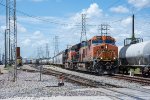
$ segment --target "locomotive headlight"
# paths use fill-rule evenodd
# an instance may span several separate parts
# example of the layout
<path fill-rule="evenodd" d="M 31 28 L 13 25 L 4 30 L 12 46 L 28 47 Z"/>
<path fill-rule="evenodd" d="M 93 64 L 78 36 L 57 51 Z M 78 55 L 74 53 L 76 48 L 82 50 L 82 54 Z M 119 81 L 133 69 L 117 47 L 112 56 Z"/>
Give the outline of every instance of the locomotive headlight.
<path fill-rule="evenodd" d="M 107 50 L 107 46 L 106 44 L 106 48 Z"/>
<path fill-rule="evenodd" d="M 117 57 L 113 57 L 114 61 L 116 58 Z"/>

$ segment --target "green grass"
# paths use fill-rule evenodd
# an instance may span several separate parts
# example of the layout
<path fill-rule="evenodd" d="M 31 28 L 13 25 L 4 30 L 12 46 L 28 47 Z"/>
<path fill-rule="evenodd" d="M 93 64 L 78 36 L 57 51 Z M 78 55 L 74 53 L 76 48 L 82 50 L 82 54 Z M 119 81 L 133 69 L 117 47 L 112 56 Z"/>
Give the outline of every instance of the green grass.
<path fill-rule="evenodd" d="M 8 70 L 12 70 L 13 68 L 13 66 L 8 65 L 3 69 Z"/>
<path fill-rule="evenodd" d="M 141 74 L 140 69 L 141 68 L 136 68 L 135 70 L 133 69 L 129 69 L 135 73 L 133 74 Z"/>

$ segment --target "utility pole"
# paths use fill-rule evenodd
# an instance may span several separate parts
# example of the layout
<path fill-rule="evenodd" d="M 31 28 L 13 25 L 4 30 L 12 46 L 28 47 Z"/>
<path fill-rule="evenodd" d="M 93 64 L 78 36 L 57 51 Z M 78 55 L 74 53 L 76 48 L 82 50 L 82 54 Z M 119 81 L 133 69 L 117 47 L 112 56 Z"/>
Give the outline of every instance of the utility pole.
<path fill-rule="evenodd" d="M 13 51 L 12 53 L 13 49 L 13 45 L 11 43 L 11 64 L 13 61 Z"/>
<path fill-rule="evenodd" d="M 5 62 L 5 54 L 3 52 L 2 59 L 3 65 Z"/>
<path fill-rule="evenodd" d="M 85 41 L 87 41 L 86 30 L 86 14 L 82 14 L 82 28 L 81 35 L 80 42 Z"/>
<path fill-rule="evenodd" d="M 9 25 L 9 0 L 6 0 L 6 23 L 5 36 L 5 45 L 4 43 L 5 47 L 5 67 L 7 67 L 8 61 L 8 39 L 9 41 L 8 37 Z"/>
<path fill-rule="evenodd" d="M 7 66 L 7 28 L 5 31 L 5 69 Z"/>

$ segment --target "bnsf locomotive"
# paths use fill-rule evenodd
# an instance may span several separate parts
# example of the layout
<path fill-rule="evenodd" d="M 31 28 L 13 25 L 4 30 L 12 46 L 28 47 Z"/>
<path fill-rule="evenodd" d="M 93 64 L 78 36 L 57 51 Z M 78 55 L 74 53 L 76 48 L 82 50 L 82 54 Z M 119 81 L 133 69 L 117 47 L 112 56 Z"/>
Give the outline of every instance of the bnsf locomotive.
<path fill-rule="evenodd" d="M 75 70 L 80 70 L 85 71 L 98 73 L 96 74 L 101 75 L 105 73 L 103 72 L 106 72 L 110 74 L 114 73 L 117 69 L 118 52 L 118 48 L 115 44 L 115 39 L 110 36 L 94 36 L 94 37 L 90 39 L 87 41 L 83 41 L 80 43 L 76 44 L 60 53 L 54 57 L 53 58 L 53 63 L 58 65 L 58 64 L 66 68 L 72 69 Z"/>

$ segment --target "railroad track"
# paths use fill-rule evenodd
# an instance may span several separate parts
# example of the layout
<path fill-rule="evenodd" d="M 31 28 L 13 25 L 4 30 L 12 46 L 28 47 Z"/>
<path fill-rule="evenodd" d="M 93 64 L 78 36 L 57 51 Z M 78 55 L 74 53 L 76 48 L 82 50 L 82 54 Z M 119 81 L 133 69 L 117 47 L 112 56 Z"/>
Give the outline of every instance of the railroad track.
<path fill-rule="evenodd" d="M 61 72 L 55 70 L 49 69 L 44 68 L 42 72 L 43 74 L 56 76 L 57 77 L 63 74 L 64 78 L 65 79 L 71 81 L 71 82 L 80 84 L 86 86 L 97 88 L 99 89 L 98 91 L 105 94 L 107 96 L 116 100 L 147 100 L 142 98 L 144 97 L 141 97 L 137 95 L 133 94 L 129 92 L 125 92 L 116 90 L 115 88 L 123 88 L 123 87 L 112 85 L 113 84 L 102 83 L 95 81 L 85 78 L 82 78 L 84 77 L 74 75 Z M 146 93 L 149 95 L 150 92 L 149 91 L 139 90 L 128 88 L 129 89 L 132 91 L 136 91 Z M 31 66 L 35 68 L 37 67 L 33 66 Z M 32 71 L 28 71 L 28 69 L 26 71 L 30 72 Z M 38 72 L 40 71 L 35 71 Z"/>
<path fill-rule="evenodd" d="M 132 77 L 130 76 L 118 74 L 114 74 L 116 75 L 112 76 L 112 78 L 120 79 L 127 80 L 127 81 L 139 83 L 143 85 L 150 86 L 150 79 L 141 77 L 133 76 Z"/>
<path fill-rule="evenodd" d="M 73 82 L 86 86 L 98 88 L 103 87 L 108 87 L 113 88 L 113 87 L 117 88 L 121 88 L 121 86 L 111 84 L 107 83 L 98 82 L 93 80 L 91 80 L 87 78 L 82 77 L 75 75 L 70 74 L 58 71 L 50 69 L 43 68 L 42 73 L 42 74 L 51 75 L 58 77 L 63 74 L 64 78 L 69 81 Z M 39 68 L 38 68 L 34 65 L 30 65 L 30 67 L 33 67 L 37 69 L 36 71 L 28 69 L 23 69 L 23 71 L 32 72 L 40 72 Z"/>
<path fill-rule="evenodd" d="M 73 82 L 75 82 L 82 85 L 87 86 L 99 88 L 102 87 L 106 86 L 104 87 L 109 87 L 122 88 L 119 86 L 106 83 L 103 83 L 95 81 L 89 79 L 74 75 L 61 72 L 54 70 L 47 69 L 43 69 L 43 72 L 42 73 L 44 74 L 56 76 L 58 77 L 58 76 L 63 74 L 64 78 Z"/>
<path fill-rule="evenodd" d="M 58 76 L 62 74 L 64 75 L 65 79 L 70 80 L 73 82 L 86 86 L 94 87 L 102 89 L 104 91 L 99 91 L 101 92 L 108 96 L 112 97 L 119 100 L 123 98 L 122 97 L 129 98 L 129 99 L 133 98 L 131 99 L 142 100 L 146 100 L 144 99 L 143 99 L 135 95 L 122 92 L 112 89 L 115 88 L 121 88 L 123 87 L 112 85 L 113 84 L 101 83 L 96 81 L 90 80 L 89 79 L 78 76 L 65 73 L 60 72 L 55 70 L 48 69 L 44 69 L 43 72 L 43 74 L 54 75 L 54 76 Z M 115 96 L 117 95 L 112 94 L 115 93 L 118 95 L 121 95 L 121 97 Z M 136 90 L 139 91 L 141 90 Z M 150 92 L 146 92 L 149 93 L 150 93 Z"/>

